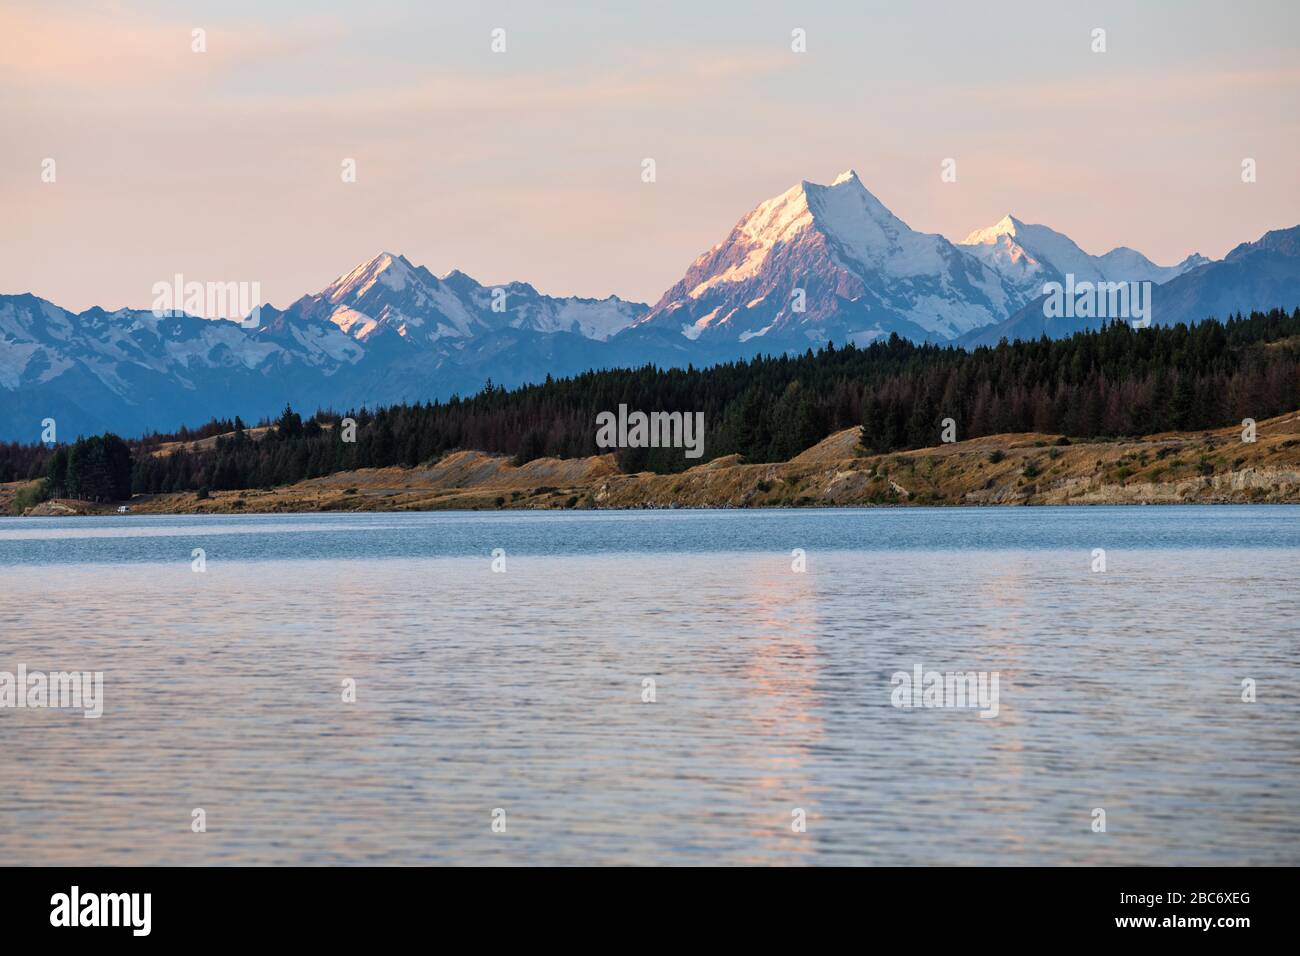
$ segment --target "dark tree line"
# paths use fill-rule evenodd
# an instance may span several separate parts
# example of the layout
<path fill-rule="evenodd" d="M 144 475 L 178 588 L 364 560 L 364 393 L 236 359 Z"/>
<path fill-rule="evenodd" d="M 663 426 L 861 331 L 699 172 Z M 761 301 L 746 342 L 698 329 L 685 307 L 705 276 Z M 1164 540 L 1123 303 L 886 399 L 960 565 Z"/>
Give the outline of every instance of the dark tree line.
<path fill-rule="evenodd" d="M 597 454 L 595 415 L 626 405 L 630 411 L 704 412 L 706 427 L 703 458 L 685 459 L 682 449 L 622 449 L 618 461 L 627 470 L 677 471 L 732 452 L 752 462 L 786 460 L 835 431 L 861 425 L 863 445 L 877 453 L 938 444 L 942 419 L 953 418 L 959 440 L 1002 432 L 1041 431 L 1083 438 L 1133 436 L 1171 430 L 1198 430 L 1265 418 L 1300 407 L 1300 314 L 1300 309 L 1135 331 L 1122 322 L 1057 341 L 1044 339 L 965 351 L 951 346 L 917 345 L 895 336 L 864 347 L 831 347 L 797 356 L 762 357 L 705 368 L 595 371 L 507 391 L 490 383 L 475 397 L 341 413 L 321 410 L 306 421 L 288 407 L 261 439 L 249 437 L 242 422 L 217 421 L 176 435 L 151 435 L 137 442 L 130 487 L 138 493 L 271 487 L 354 468 L 418 465 L 460 448 L 510 455 L 519 463 L 545 456 L 566 458 Z M 40 446 L 0 445 L 0 470 L 21 478 L 47 474 L 53 452 Z M 197 449 L 153 452 L 164 442 L 221 436 Z M 355 441 L 344 441 L 340 422 L 355 420 Z"/>
<path fill-rule="evenodd" d="M 50 452 L 47 447 L 39 444 L 28 445 L 15 442 L 0 443 L 0 483 L 19 481 L 32 480 L 43 477 Z"/>
<path fill-rule="evenodd" d="M 125 441 L 113 434 L 78 439 L 70 446 L 61 446 L 54 449 L 49 458 L 45 475 L 47 496 L 72 498 L 99 502 L 121 500 L 130 497 L 132 490 L 132 450 Z"/>
<path fill-rule="evenodd" d="M 1248 417 L 1261 419 L 1300 407 L 1300 309 L 1289 315 L 1281 310 L 1235 319 L 1136 331 L 1123 322 L 1061 341 L 1040 340 L 933 359 L 928 356 L 865 390 L 863 402 L 863 445 L 876 452 L 937 444 L 941 419 L 953 417 L 960 439 L 1007 432 L 1054 432 L 1082 438 L 1116 437 L 1223 427 Z"/>

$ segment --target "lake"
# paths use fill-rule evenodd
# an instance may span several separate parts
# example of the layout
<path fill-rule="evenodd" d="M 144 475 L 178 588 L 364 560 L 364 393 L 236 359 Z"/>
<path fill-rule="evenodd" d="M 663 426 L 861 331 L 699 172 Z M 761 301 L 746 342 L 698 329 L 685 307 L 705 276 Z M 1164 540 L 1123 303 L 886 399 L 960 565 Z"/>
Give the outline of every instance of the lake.
<path fill-rule="evenodd" d="M 442 513 L 0 519 L 0 671 L 103 671 L 102 717 L 40 706 L 0 709 L 0 843 L 6 864 L 1300 864 L 1300 506 L 1189 507 Z M 927 706 L 899 690 L 901 676 L 936 671 L 997 675 L 997 716 L 971 706 Z"/>

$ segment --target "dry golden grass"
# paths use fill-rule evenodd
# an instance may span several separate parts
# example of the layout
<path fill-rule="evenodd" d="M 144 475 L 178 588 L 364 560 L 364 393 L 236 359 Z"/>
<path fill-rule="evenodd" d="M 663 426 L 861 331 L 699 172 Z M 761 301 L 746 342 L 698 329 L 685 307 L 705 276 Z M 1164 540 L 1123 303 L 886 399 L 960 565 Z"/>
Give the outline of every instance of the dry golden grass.
<path fill-rule="evenodd" d="M 409 468 L 392 467 L 340 473 L 269 491 L 220 491 L 201 501 L 193 492 L 137 497 L 130 504 L 133 513 L 226 513 L 389 510 L 844 506 L 879 504 L 1059 504 L 1300 502 L 1300 412 L 1259 422 L 1257 442 L 1243 444 L 1238 427 L 1193 434 L 1161 434 L 1133 440 L 1058 445 L 1061 436 L 1031 433 L 1004 434 L 906 452 L 872 455 L 857 446 L 858 429 L 840 431 L 785 463 L 745 464 L 730 455 L 673 475 L 621 474 L 612 455 L 567 460 L 540 459 L 515 468 L 507 458 L 471 451 L 454 452 L 432 465 Z M 79 502 L 49 502 L 32 513 L 112 513 L 116 507 Z M 19 484 L 0 485 L 0 510 L 7 510 Z"/>

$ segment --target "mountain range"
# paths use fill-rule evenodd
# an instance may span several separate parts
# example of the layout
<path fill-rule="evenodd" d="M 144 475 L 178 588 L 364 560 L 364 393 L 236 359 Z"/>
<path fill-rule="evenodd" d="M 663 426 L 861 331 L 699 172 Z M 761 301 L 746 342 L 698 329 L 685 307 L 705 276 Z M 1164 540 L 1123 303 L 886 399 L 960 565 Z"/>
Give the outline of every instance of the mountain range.
<path fill-rule="evenodd" d="M 238 415 L 254 421 L 290 403 L 303 411 L 437 399 L 477 392 L 488 381 L 509 386 L 593 369 L 658 364 L 665 367 L 702 366 L 756 355 L 800 351 L 830 342 L 864 344 L 893 332 L 913 340 L 976 346 L 1014 338 L 1066 335 L 1101 323 L 1099 319 L 1046 317 L 1042 297 L 1047 282 L 1152 282 L 1154 323 L 1191 322 L 1244 310 L 1300 306 L 1300 225 L 1237 246 L 1219 262 L 1195 254 L 1174 266 L 1160 266 L 1126 246 L 1093 257 L 1062 233 L 1009 216 L 956 242 L 912 229 L 874 196 L 851 169 L 825 185 L 805 181 L 754 208 L 720 242 L 693 260 L 682 278 L 651 305 L 610 298 L 550 297 L 521 281 L 489 287 L 456 270 L 440 276 L 386 251 L 283 309 L 262 305 L 255 329 L 226 321 L 132 309 L 71 312 L 30 294 L 0 295 L 0 439 L 34 441 L 45 418 L 55 418 L 62 439 L 107 430 L 129 435 Z"/>
<path fill-rule="evenodd" d="M 1300 226 L 1268 232 L 1257 241 L 1239 244 L 1218 262 L 1194 255 L 1173 268 L 1179 270 L 1168 280 L 1151 279 L 1151 320 L 1156 325 L 1191 324 L 1208 317 L 1224 318 L 1233 313 L 1300 306 Z M 1042 337 L 1059 338 L 1087 329 L 1100 327 L 1104 318 L 1048 317 L 1041 296 L 1037 296 L 1003 321 L 964 334 L 956 342 L 964 347 L 993 346 L 1004 338 L 1011 341 Z M 1092 278 L 1088 281 L 1130 281 L 1122 270 L 1116 275 Z"/>

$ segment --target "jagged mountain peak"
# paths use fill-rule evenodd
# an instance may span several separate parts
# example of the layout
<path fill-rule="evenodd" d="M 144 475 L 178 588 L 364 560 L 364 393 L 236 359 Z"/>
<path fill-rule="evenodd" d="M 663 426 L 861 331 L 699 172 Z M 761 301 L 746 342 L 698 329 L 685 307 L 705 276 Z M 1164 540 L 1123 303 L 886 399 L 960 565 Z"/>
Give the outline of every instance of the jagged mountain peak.
<path fill-rule="evenodd" d="M 679 332 L 690 341 L 705 335 L 712 341 L 789 338 L 805 344 L 833 339 L 863 341 L 894 330 L 914 338 L 948 339 L 966 329 L 993 321 L 1007 309 L 1008 288 L 994 271 L 975 259 L 963 255 L 941 236 L 913 230 L 870 192 L 851 168 L 826 185 L 805 180 L 757 206 L 737 223 L 726 239 L 695 259 L 680 282 L 668 290 L 643 322 Z"/>
<path fill-rule="evenodd" d="M 958 244 L 965 252 L 983 260 L 1023 293 L 1029 294 L 1044 281 L 1062 281 L 1066 275 L 1073 275 L 1075 281 L 1147 281 L 1163 283 L 1207 261 L 1192 255 L 1176 266 L 1160 266 L 1138 251 L 1126 246 L 1119 246 L 1100 256 L 1088 254 L 1067 235 L 1041 224 L 1030 224 L 1007 214 L 994 225 L 973 231 Z"/>
<path fill-rule="evenodd" d="M 306 321 L 329 322 L 357 342 L 381 341 L 406 347 L 458 350 L 477 337 L 506 329 L 522 329 L 545 333 L 563 331 L 602 341 L 630 324 L 648 309 L 647 305 L 614 299 L 599 300 L 545 296 L 528 282 L 509 282 L 486 286 L 457 268 L 439 278 L 424 266 L 417 266 L 404 256 L 386 251 L 373 256 L 314 295 L 306 296 L 289 308 L 292 316 Z"/>
<path fill-rule="evenodd" d="M 806 191 L 812 216 L 816 225 L 833 243 L 837 254 L 858 264 L 874 267 L 888 263 L 892 272 L 907 272 L 923 265 L 916 258 L 918 252 L 932 267 L 940 264 L 930 256 L 936 238 L 946 245 L 946 240 L 914 231 L 887 207 L 849 170 L 829 186 L 807 184 Z"/>
<path fill-rule="evenodd" d="M 468 280 L 476 285 L 480 284 L 466 273 L 458 268 L 454 268 L 438 278 L 443 282 Z"/>
<path fill-rule="evenodd" d="M 394 292 L 402 292 L 409 284 L 421 281 L 414 266 L 402 255 L 384 251 L 362 263 L 349 272 L 336 278 L 321 294 L 334 303 L 359 298 L 367 294 L 378 284 Z"/>
<path fill-rule="evenodd" d="M 1007 214 L 991 226 L 974 230 L 957 244 L 962 245 L 982 245 L 995 243 L 1003 236 L 1014 238 L 1020 230 L 1024 228 L 1025 224 L 1012 215 Z"/>
<path fill-rule="evenodd" d="M 866 188 L 854 170 L 849 169 L 837 176 L 829 186 L 806 180 L 761 203 L 738 223 L 728 238 L 697 258 L 692 268 L 703 268 L 723 248 L 744 246 L 744 254 L 740 261 L 715 277 L 716 282 L 735 282 L 747 278 L 760 268 L 773 250 L 809 230 L 819 233 L 845 257 L 861 263 L 874 263 L 904 236 L 915 233 Z M 696 298 L 715 282 L 690 290 Z"/>
<path fill-rule="evenodd" d="M 1044 225 L 1029 223 L 1008 213 L 993 225 L 973 231 L 957 244 L 964 246 L 990 245 L 1011 240 L 1027 248 L 1032 245 L 1051 248 L 1077 250 L 1079 254 L 1086 255 L 1068 236 Z"/>

